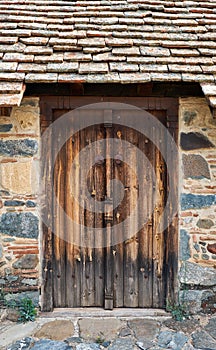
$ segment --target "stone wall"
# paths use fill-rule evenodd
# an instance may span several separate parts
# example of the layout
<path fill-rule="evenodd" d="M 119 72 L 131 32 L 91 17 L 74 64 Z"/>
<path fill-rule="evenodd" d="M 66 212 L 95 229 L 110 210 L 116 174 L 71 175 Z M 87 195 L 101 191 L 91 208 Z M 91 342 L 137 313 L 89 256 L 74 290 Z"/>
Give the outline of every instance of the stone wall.
<path fill-rule="evenodd" d="M 213 117 L 206 101 L 204 98 L 184 98 L 180 100 L 179 122 L 180 164 L 180 239 L 180 261 L 181 265 L 179 277 L 182 291 L 180 296 L 189 302 L 191 311 L 197 312 L 202 308 L 207 310 L 216 311 L 216 299 L 215 295 L 216 291 L 216 121 Z"/>
<path fill-rule="evenodd" d="M 5 108 L 1 108 L 0 125 L 0 234 L 0 286 L 3 290 L 11 292 L 37 290 L 38 288 L 38 278 L 39 250 L 38 245 L 39 219 L 37 203 L 38 192 L 39 164 L 38 150 L 40 132 L 39 103 L 39 98 L 24 98 L 20 107 L 15 107 L 9 110 Z"/>

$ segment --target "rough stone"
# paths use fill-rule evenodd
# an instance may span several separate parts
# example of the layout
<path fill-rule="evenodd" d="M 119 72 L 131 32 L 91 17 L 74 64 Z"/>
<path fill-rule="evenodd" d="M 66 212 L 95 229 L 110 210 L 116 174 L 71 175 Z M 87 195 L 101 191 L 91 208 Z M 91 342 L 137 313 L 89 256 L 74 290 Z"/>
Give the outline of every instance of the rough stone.
<path fill-rule="evenodd" d="M 99 344 L 93 343 L 89 344 L 79 344 L 76 346 L 76 350 L 96 350 L 100 349 L 100 348 Z"/>
<path fill-rule="evenodd" d="M 210 173 L 207 161 L 201 156 L 199 155 L 185 155 L 184 153 L 183 157 L 184 177 L 187 178 L 200 179 L 205 178 L 210 179 Z"/>
<path fill-rule="evenodd" d="M 136 346 L 137 345 L 139 349 L 144 350 L 146 350 L 152 348 L 154 344 L 150 341 L 146 340 L 142 340 L 144 341 L 139 342 L 141 341 L 136 342 Z"/>
<path fill-rule="evenodd" d="M 6 278 L 9 283 L 14 282 L 18 280 L 18 276 L 11 275 L 7 275 L 9 276 L 6 276 Z"/>
<path fill-rule="evenodd" d="M 26 278 L 22 279 L 21 283 L 26 284 L 24 285 L 36 286 L 38 284 L 38 280 L 36 279 L 29 278 Z"/>
<path fill-rule="evenodd" d="M 132 333 L 131 329 L 127 327 L 128 328 L 124 328 L 120 331 L 119 335 L 120 337 L 124 337 L 127 336 L 132 335 Z"/>
<path fill-rule="evenodd" d="M 159 330 L 159 326 L 157 322 L 158 321 L 150 320 L 136 319 L 138 320 L 133 320 L 128 322 L 129 327 L 134 331 L 135 337 L 136 337 L 138 341 L 149 340 L 153 340 L 156 336 Z"/>
<path fill-rule="evenodd" d="M 32 338 L 28 337 L 26 338 L 25 338 L 21 340 L 16 341 L 14 344 L 7 348 L 7 350 L 26 350 L 30 349 L 30 347 L 34 344 L 34 340 Z"/>
<path fill-rule="evenodd" d="M 3 248 L 1 244 L 0 245 L 0 258 L 4 257 L 3 256 Z"/>
<path fill-rule="evenodd" d="M 71 350 L 73 349 L 64 342 L 57 341 L 53 341 L 48 339 L 43 339 L 39 341 L 30 349 L 33 350 L 51 350 L 49 349 L 56 350 Z"/>
<path fill-rule="evenodd" d="M 181 229 L 180 232 L 180 241 L 179 258 L 180 260 L 184 261 L 189 259 L 191 255 L 190 252 L 190 245 L 189 247 L 190 236 L 186 230 Z"/>
<path fill-rule="evenodd" d="M 36 154 L 38 150 L 38 144 L 36 140 L 29 139 L 25 139 L 23 140 L 5 140 L 7 141 L 0 140 L 0 155 L 13 157 L 14 156 L 32 156 Z"/>
<path fill-rule="evenodd" d="M 11 194 L 9 192 L 4 190 L 0 190 L 0 196 L 8 196 Z"/>
<path fill-rule="evenodd" d="M 4 205 L 7 206 L 22 206 L 26 203 L 25 202 L 17 200 L 8 200 L 4 202 Z"/>
<path fill-rule="evenodd" d="M 210 253 L 215 254 L 216 254 L 216 243 L 212 243 L 214 244 L 208 244 L 207 249 Z"/>
<path fill-rule="evenodd" d="M 13 309 L 8 309 L 7 312 L 7 316 L 6 318 L 11 321 L 13 322 L 17 322 L 19 317 L 19 312 L 17 310 Z"/>
<path fill-rule="evenodd" d="M 180 300 L 183 305 L 187 306 L 187 310 L 189 314 L 196 314 L 202 311 L 202 306 L 203 302 L 209 300 L 207 299 L 211 297 L 215 294 L 210 290 L 186 290 L 184 291 L 180 291 L 179 296 L 180 296 Z"/>
<path fill-rule="evenodd" d="M 210 207 L 210 206 L 215 204 L 216 200 L 216 196 L 214 195 L 201 195 L 187 194 L 183 193 L 181 196 L 181 208 L 182 210 L 195 209 L 200 209 L 206 207 Z"/>
<path fill-rule="evenodd" d="M 36 268 L 36 267 L 38 263 L 38 255 L 34 254 L 28 254 L 24 255 L 20 258 L 15 261 L 12 266 L 16 269 L 32 269 Z"/>
<path fill-rule="evenodd" d="M 30 292 L 28 291 L 29 292 L 24 292 L 13 294 L 6 294 L 5 298 L 7 301 L 14 300 L 18 302 L 24 298 L 26 298 L 31 299 L 34 305 L 37 306 L 38 306 L 39 300 L 39 292 L 35 291 Z"/>
<path fill-rule="evenodd" d="M 215 350 L 216 348 L 216 343 L 214 340 L 207 332 L 203 331 L 199 331 L 192 334 L 193 344 L 195 348 L 209 350 Z"/>
<path fill-rule="evenodd" d="M 65 340 L 68 344 L 68 345 L 73 346 L 74 344 L 78 344 L 83 342 L 82 338 L 78 337 L 70 337 Z"/>
<path fill-rule="evenodd" d="M 216 340 L 216 317 L 212 318 L 209 321 L 209 322 L 204 328 L 209 335 Z"/>
<path fill-rule="evenodd" d="M 123 324 L 119 319 L 112 319 L 106 318 L 108 319 L 80 319 L 78 323 L 79 323 L 80 331 L 80 335 L 83 339 L 88 340 L 96 340 L 99 336 L 110 340 L 114 339 L 116 335 L 120 330 L 122 328 Z"/>
<path fill-rule="evenodd" d="M 179 332 L 174 335 L 172 340 L 169 345 L 170 345 L 171 349 L 180 350 L 182 350 L 183 347 L 188 340 L 188 337 L 183 333 L 182 333 Z"/>
<path fill-rule="evenodd" d="M 0 124 L 0 132 L 8 132 L 13 128 L 13 124 Z"/>
<path fill-rule="evenodd" d="M 26 159 L 18 162 L 0 163 L 1 179 L 1 186 L 6 190 L 2 191 L 2 196 L 7 196 L 11 193 L 20 195 L 23 194 L 33 194 L 37 193 L 38 185 L 38 177 L 37 179 L 38 174 L 35 168 L 35 162 L 30 159 L 26 158 Z"/>
<path fill-rule="evenodd" d="M 214 222 L 210 219 L 199 219 L 197 223 L 197 225 L 199 228 L 206 229 L 210 229 L 213 225 L 214 227 Z"/>
<path fill-rule="evenodd" d="M 187 133 L 181 133 L 180 140 L 180 144 L 183 150 L 192 150 L 206 148 L 210 148 L 214 147 L 214 146 L 210 140 L 204 135 L 200 133 L 196 132 L 191 132 Z"/>
<path fill-rule="evenodd" d="M 27 202 L 26 200 L 26 206 L 29 207 L 36 207 L 36 203 L 32 201 L 28 200 Z"/>
<path fill-rule="evenodd" d="M 27 133 L 33 133 L 39 135 L 39 113 L 38 98 L 24 98 L 22 101 L 21 106 L 17 107 L 13 107 L 11 115 L 11 117 L 16 123 L 16 128 L 18 128 L 18 131 Z"/>
<path fill-rule="evenodd" d="M 192 111 L 186 110 L 188 111 L 184 111 L 183 115 L 183 119 L 185 123 L 185 125 L 190 126 L 194 120 L 197 116 L 197 112 L 196 111 Z"/>
<path fill-rule="evenodd" d="M 159 346 L 164 347 L 166 347 L 170 349 L 181 350 L 182 350 L 183 347 L 188 340 L 188 337 L 183 333 L 179 332 L 175 333 L 170 331 L 164 331 L 159 334 L 158 341 Z"/>
<path fill-rule="evenodd" d="M 67 320 L 56 320 L 47 323 L 43 325 L 41 329 L 37 331 L 34 335 L 36 338 L 40 338 L 44 339 L 45 338 L 53 340 L 64 340 L 69 337 L 74 333 L 74 327 L 71 321 Z"/>
<path fill-rule="evenodd" d="M 180 322 L 173 319 L 169 319 L 169 320 L 164 321 L 163 325 L 164 325 L 169 328 L 178 332 L 189 333 L 193 333 L 199 326 L 199 321 L 198 321 L 194 319 L 186 319 Z"/>
<path fill-rule="evenodd" d="M 123 338 L 119 339 L 116 339 L 113 343 L 109 348 L 109 350 L 130 350 L 135 348 L 135 344 L 133 340 L 129 338 Z"/>
<path fill-rule="evenodd" d="M 158 337 L 158 342 L 159 346 L 164 347 L 168 345 L 172 340 L 174 333 L 175 332 L 169 331 L 164 331 L 160 333 Z"/>
<path fill-rule="evenodd" d="M 110 346 L 109 345 L 111 344 L 111 341 L 104 341 L 102 344 L 102 346 L 106 348 Z"/>
<path fill-rule="evenodd" d="M 39 221 L 38 217 L 34 215 L 35 214 L 29 212 L 27 213 L 21 213 L 9 212 L 7 213 L 3 213 L 0 219 L 0 232 L 12 236 L 20 237 L 33 238 L 37 238 L 38 236 L 39 231 L 38 224 L 39 226 Z"/>
<path fill-rule="evenodd" d="M 186 261 L 182 265 L 179 274 L 179 278 L 181 283 L 184 284 L 190 284 L 204 286 L 212 286 L 216 285 L 216 271 L 213 267 L 209 267 L 198 265 L 198 264 Z"/>

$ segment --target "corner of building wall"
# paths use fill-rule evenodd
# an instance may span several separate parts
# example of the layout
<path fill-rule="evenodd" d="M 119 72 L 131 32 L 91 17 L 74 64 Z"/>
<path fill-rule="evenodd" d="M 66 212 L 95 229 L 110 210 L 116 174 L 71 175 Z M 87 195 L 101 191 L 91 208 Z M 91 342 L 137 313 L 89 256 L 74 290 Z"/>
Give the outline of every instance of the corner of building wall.
<path fill-rule="evenodd" d="M 16 293 L 31 296 L 34 300 L 38 300 L 39 254 L 39 245 L 38 239 L 40 227 L 39 202 L 38 200 L 39 188 L 39 158 L 40 136 L 39 98 L 35 97 L 24 97 L 19 107 L 13 107 L 9 114 L 4 108 L 1 109 L 0 120 L 0 193 L 1 197 L 0 206 L 0 286 L 5 292 Z"/>
<path fill-rule="evenodd" d="M 180 98 L 179 103 L 179 214 L 179 271 L 180 299 L 188 304 L 191 313 L 204 312 L 216 312 L 216 121 L 213 119 L 211 111 L 205 98 L 191 98 Z"/>

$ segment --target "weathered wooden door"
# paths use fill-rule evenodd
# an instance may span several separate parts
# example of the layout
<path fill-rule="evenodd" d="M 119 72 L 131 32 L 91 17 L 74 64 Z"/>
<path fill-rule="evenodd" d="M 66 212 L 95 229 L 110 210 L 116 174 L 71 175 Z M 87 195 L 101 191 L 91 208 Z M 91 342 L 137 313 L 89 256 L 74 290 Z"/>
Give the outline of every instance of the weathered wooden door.
<path fill-rule="evenodd" d="M 102 123 L 84 128 L 68 137 L 67 141 L 58 153 L 53 165 L 54 172 L 53 195 L 61 207 L 53 205 L 52 209 L 54 234 L 52 234 L 52 273 L 50 277 L 51 295 L 54 307 L 80 307 L 97 306 L 111 309 L 115 307 L 165 307 L 166 298 L 174 294 L 176 265 L 177 233 L 175 222 L 161 233 L 157 232 L 158 223 L 162 218 L 166 203 L 169 184 L 165 160 L 160 151 L 149 138 L 133 128 L 112 122 L 112 111 L 103 111 Z M 151 109 L 151 113 L 167 126 L 167 110 L 155 103 Z M 166 134 L 154 129 L 152 138 L 160 139 L 160 143 L 167 143 Z M 52 121 L 71 109 L 56 108 L 52 110 Z M 176 116 L 172 116 L 168 126 L 176 133 Z M 52 140 L 52 149 L 59 148 L 58 139 Z M 138 158 L 137 149 L 143 154 L 142 162 Z M 61 208 L 72 221 L 65 220 Z M 176 167 L 176 158 L 172 165 Z M 70 135 L 72 129 L 67 132 Z"/>

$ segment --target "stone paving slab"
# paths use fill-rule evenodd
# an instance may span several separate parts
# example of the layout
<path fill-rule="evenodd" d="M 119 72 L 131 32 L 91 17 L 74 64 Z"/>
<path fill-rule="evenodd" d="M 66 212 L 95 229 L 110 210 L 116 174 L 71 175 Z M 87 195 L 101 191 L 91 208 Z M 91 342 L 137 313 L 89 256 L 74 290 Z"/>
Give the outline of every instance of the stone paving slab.
<path fill-rule="evenodd" d="M 171 319 L 167 320 L 167 316 L 163 319 L 136 318 L 127 320 L 120 317 L 98 318 L 90 318 L 80 317 L 76 318 L 72 315 L 67 314 L 67 319 L 63 318 L 38 318 L 35 322 L 31 322 L 26 324 L 16 324 L 8 321 L 0 323 L 1 336 L 0 339 L 0 350 L 98 350 L 102 349 L 115 350 L 166 350 L 170 349 L 177 350 L 216 350 L 216 316 L 195 316 L 191 319 L 178 322 Z M 91 334 L 88 338 L 87 333 Z"/>

